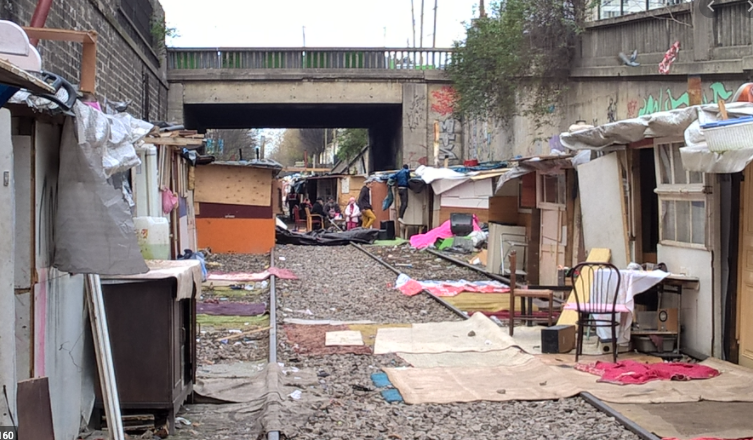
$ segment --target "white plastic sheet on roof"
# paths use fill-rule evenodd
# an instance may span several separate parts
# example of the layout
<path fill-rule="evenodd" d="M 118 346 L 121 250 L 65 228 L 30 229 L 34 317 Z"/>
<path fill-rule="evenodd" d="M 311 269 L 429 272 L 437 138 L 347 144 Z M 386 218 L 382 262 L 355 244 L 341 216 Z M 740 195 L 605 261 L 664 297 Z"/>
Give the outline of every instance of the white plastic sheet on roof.
<path fill-rule="evenodd" d="M 560 138 L 562 145 L 571 150 L 603 150 L 616 145 L 623 145 L 649 138 L 676 137 L 684 137 L 686 146 L 680 149 L 683 165 L 686 170 L 710 173 L 732 173 L 742 171 L 753 159 L 753 139 L 749 148 L 721 153 L 712 152 L 708 149 L 701 125 L 705 123 L 719 120 L 719 107 L 715 104 L 709 104 L 656 113 L 636 118 L 624 120 L 572 133 L 561 133 Z M 753 103 L 729 103 L 726 107 L 730 117 L 736 117 L 753 115 Z"/>

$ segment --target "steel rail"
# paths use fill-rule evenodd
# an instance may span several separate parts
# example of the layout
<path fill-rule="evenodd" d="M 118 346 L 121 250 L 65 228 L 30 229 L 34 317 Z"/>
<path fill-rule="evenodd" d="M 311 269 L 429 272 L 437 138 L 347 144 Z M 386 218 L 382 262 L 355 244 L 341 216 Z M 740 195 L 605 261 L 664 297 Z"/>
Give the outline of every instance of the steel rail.
<path fill-rule="evenodd" d="M 272 274 L 269 279 L 270 280 L 269 315 L 270 322 L 269 339 L 269 363 L 273 364 L 277 363 L 277 334 L 276 311 L 276 277 Z M 269 431 L 267 434 L 267 440 L 280 440 L 280 435 L 279 431 Z M 270 252 L 270 267 L 275 267 L 275 257 L 274 246 Z"/>
<path fill-rule="evenodd" d="M 430 297 L 443 306 L 464 319 L 468 319 L 470 317 L 464 312 L 440 298 L 435 295 L 424 289 L 420 292 Z M 404 273 L 399 270 L 383 260 L 379 257 L 373 254 L 365 249 L 361 246 L 355 243 L 349 243 L 385 267 L 393 272 L 397 275 Z"/>

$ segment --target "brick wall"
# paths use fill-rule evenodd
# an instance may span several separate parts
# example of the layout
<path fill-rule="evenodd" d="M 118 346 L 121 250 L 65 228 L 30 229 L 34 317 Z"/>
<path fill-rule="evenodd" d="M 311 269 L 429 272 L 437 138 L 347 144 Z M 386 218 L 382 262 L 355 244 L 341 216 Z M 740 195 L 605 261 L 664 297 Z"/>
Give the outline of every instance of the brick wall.
<path fill-rule="evenodd" d="M 94 30 L 98 33 L 96 90 L 99 100 L 120 101 L 131 100 L 128 112 L 139 118 L 145 118 L 152 121 L 165 120 L 167 111 L 167 84 L 161 56 L 152 47 L 153 35 L 141 35 L 120 7 L 122 0 L 54 0 L 44 27 L 80 30 Z M 60 75 L 76 85 L 79 81 L 81 49 L 80 43 L 40 41 L 38 48 L 43 60 L 44 69 Z M 0 0 L 0 18 L 11 21 L 28 27 L 38 0 Z M 152 2 L 155 16 L 164 17 L 164 12 L 158 0 L 146 0 Z"/>

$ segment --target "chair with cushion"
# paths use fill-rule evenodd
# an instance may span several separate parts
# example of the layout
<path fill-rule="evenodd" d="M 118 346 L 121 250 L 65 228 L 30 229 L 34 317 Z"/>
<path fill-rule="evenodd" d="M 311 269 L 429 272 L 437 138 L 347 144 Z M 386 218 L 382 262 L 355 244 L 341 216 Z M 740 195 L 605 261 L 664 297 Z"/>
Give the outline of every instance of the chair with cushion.
<path fill-rule="evenodd" d="M 313 231 L 316 224 L 318 230 L 319 229 L 323 228 L 324 223 L 323 218 L 320 214 L 312 214 L 309 208 L 305 207 L 307 227 L 307 231 Z"/>
<path fill-rule="evenodd" d="M 630 311 L 625 304 L 618 304 L 618 296 L 621 278 L 618 268 L 609 263 L 583 262 L 572 268 L 571 275 L 575 303 L 567 303 L 563 309 L 576 311 L 578 316 L 577 323 L 578 330 L 576 352 L 576 363 L 583 352 L 583 345 L 584 331 L 586 327 L 611 327 L 611 337 L 613 361 L 617 363 L 617 330 L 620 325 L 619 313 L 629 313 Z"/>

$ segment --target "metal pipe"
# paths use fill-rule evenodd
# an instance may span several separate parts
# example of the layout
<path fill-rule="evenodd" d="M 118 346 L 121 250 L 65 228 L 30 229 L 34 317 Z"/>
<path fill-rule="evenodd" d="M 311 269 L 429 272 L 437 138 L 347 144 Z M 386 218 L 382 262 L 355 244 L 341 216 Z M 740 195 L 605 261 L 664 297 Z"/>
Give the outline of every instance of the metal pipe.
<path fill-rule="evenodd" d="M 476 266 L 474 266 L 465 262 L 446 255 L 437 251 L 430 249 L 426 249 L 426 251 L 432 254 L 447 260 L 456 264 L 470 269 L 480 273 L 488 277 L 504 283 L 510 285 L 511 281 L 510 279 L 497 274 L 492 273 L 485 270 Z M 519 283 L 515 283 L 516 288 L 525 288 L 526 286 Z"/>
<path fill-rule="evenodd" d="M 52 5 L 53 0 L 39 0 L 35 9 L 30 23 L 30 27 L 41 28 L 45 26 L 46 20 Z M 39 40 L 35 38 L 30 39 L 30 44 L 37 47 Z"/>
<path fill-rule="evenodd" d="M 626 417 L 622 414 L 609 406 L 591 394 L 583 391 L 580 395 L 583 399 L 597 409 L 612 417 L 629 430 L 644 440 L 661 440 L 660 438 L 645 429 Z"/>
<path fill-rule="evenodd" d="M 469 317 L 466 313 L 450 304 L 428 291 L 424 289 L 420 292 L 430 297 L 436 301 L 443 306 L 450 310 L 457 315 L 464 319 L 468 319 Z M 377 256 L 369 252 L 359 245 L 354 243 L 350 244 L 355 247 L 385 267 L 393 272 L 397 275 L 400 275 L 402 272 L 394 267 L 387 263 Z"/>
<path fill-rule="evenodd" d="M 270 321 L 269 340 L 269 363 L 273 364 L 277 363 L 276 347 L 277 347 L 276 338 L 277 334 L 276 319 L 276 277 L 272 274 L 269 279 L 270 281 L 269 316 Z M 271 431 L 267 433 L 267 440 L 279 440 L 281 434 L 277 431 Z M 275 263 L 275 258 L 274 247 L 270 252 L 270 267 L 274 267 Z"/>

